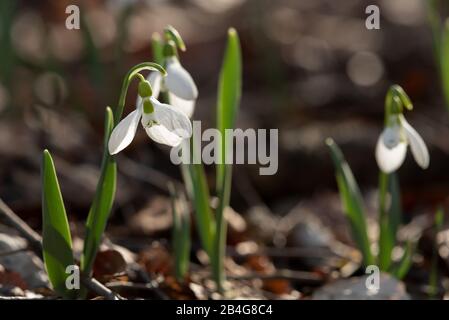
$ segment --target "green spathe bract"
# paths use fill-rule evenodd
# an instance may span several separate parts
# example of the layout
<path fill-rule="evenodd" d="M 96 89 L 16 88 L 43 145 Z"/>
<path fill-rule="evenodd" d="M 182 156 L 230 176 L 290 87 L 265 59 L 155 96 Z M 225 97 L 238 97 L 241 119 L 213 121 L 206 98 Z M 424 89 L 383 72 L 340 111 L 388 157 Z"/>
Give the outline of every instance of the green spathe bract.
<path fill-rule="evenodd" d="M 74 264 L 72 249 L 72 242 L 66 213 L 55 169 L 52 158 L 49 152 L 46 149 L 43 153 L 42 168 L 42 215 L 43 221 L 43 255 L 45 265 L 49 279 L 55 291 L 65 298 L 74 298 L 76 295 L 76 291 L 67 290 L 65 282 L 68 275 L 66 272 L 67 267 Z"/>

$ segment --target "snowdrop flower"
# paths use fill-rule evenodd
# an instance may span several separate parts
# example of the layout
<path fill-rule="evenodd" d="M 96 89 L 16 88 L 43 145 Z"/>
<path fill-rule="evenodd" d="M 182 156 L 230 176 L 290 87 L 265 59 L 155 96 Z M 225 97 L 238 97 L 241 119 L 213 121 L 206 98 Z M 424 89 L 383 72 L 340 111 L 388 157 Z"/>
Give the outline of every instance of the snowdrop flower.
<path fill-rule="evenodd" d="M 167 76 L 163 77 L 159 72 L 152 72 L 147 79 L 153 88 L 153 96 L 157 98 L 161 91 L 167 91 L 170 104 L 187 115 L 190 118 L 193 114 L 196 101 L 198 94 L 198 90 L 190 74 L 183 67 L 180 63 L 176 55 L 176 49 L 172 41 L 170 41 L 166 46 L 166 59 L 165 68 L 167 72 Z M 139 104 L 141 99 L 139 96 L 136 103 Z"/>
<path fill-rule="evenodd" d="M 402 114 L 393 114 L 390 117 L 388 126 L 382 132 L 378 140 L 376 148 L 376 158 L 379 168 L 386 173 L 391 173 L 398 169 L 404 161 L 406 156 L 407 146 L 410 146 L 412 154 L 416 162 L 421 168 L 426 169 L 429 165 L 429 155 L 428 150 L 423 140 L 416 130 L 408 123 Z"/>
<path fill-rule="evenodd" d="M 137 105 L 136 109 L 119 122 L 111 134 L 108 146 L 110 155 L 114 155 L 121 151 L 131 143 L 135 136 L 139 122 L 140 121 L 148 136 L 156 142 L 174 147 L 180 145 L 183 140 L 191 137 L 192 133 L 192 126 L 190 120 L 187 115 L 170 105 L 161 103 L 156 98 L 150 84 L 148 81 L 141 81 L 139 85 L 139 95 L 141 98 Z"/>

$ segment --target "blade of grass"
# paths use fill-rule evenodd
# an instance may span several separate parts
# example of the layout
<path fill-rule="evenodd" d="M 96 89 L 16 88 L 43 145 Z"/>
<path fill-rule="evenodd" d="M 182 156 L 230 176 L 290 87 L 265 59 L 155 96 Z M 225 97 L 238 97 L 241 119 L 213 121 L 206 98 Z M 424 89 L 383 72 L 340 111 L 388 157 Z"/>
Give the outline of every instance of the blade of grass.
<path fill-rule="evenodd" d="M 336 173 L 336 178 L 341 198 L 343 205 L 344 211 L 350 223 L 351 229 L 355 242 L 362 254 L 364 266 L 374 264 L 374 259 L 371 252 L 363 206 L 363 199 L 356 181 L 349 166 L 345 160 L 341 151 L 337 145 L 332 139 L 328 138 L 326 142 L 330 150 Z"/>
<path fill-rule="evenodd" d="M 115 160 L 109 155 L 108 148 L 108 141 L 114 125 L 113 114 L 109 106 L 106 110 L 105 120 L 104 145 L 103 158 L 101 168 L 101 175 L 97 187 L 94 199 L 90 209 L 86 224 L 86 233 L 82 257 L 81 258 L 81 269 L 84 274 L 89 275 L 91 271 L 94 260 L 100 244 L 102 235 L 105 229 L 112 207 L 115 195 L 116 187 L 116 174 L 117 170 Z"/>
<path fill-rule="evenodd" d="M 173 223 L 172 242 L 175 258 L 175 276 L 179 282 L 183 282 L 188 271 L 191 245 L 190 238 L 190 217 L 186 200 L 184 194 L 178 194 L 174 185 L 170 183 L 168 186 L 170 193 L 173 218 Z"/>
<path fill-rule="evenodd" d="M 66 288 L 66 279 L 68 275 L 65 269 L 70 265 L 74 265 L 71 236 L 66 213 L 55 169 L 52 158 L 49 152 L 46 149 L 43 153 L 42 172 L 42 203 L 43 225 L 43 238 L 42 242 L 44 262 L 51 283 L 55 291 L 62 296 L 66 298 L 74 298 L 76 292 Z"/>
<path fill-rule="evenodd" d="M 228 33 L 227 46 L 219 79 L 217 109 L 217 127 L 221 134 L 221 141 L 219 147 L 219 162 L 216 167 L 217 183 L 216 187 L 219 200 L 217 208 L 217 225 L 214 250 L 213 266 L 214 270 L 214 277 L 219 291 L 222 291 L 222 282 L 224 279 L 223 261 L 225 253 L 226 237 L 226 222 L 224 216 L 224 210 L 229 204 L 231 188 L 232 172 L 232 165 L 226 163 L 226 156 L 230 150 L 231 142 L 226 140 L 226 129 L 233 129 L 238 111 L 241 97 L 241 52 L 239 38 L 235 29 L 229 29 Z"/>

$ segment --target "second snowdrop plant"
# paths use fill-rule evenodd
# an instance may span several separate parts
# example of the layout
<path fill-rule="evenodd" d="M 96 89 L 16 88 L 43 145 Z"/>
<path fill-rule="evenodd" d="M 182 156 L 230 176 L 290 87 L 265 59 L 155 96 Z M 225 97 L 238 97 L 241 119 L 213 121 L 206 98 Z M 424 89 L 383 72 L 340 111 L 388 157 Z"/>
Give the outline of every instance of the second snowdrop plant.
<path fill-rule="evenodd" d="M 389 272 L 398 278 L 404 277 L 411 266 L 416 239 L 408 239 L 406 245 L 402 247 L 403 254 L 401 259 L 393 262 L 392 253 L 394 248 L 397 244 L 397 233 L 401 220 L 401 203 L 399 181 L 396 172 L 404 161 L 409 146 L 412 154 L 419 166 L 425 169 L 429 166 L 429 153 L 423 140 L 417 132 L 406 120 L 404 116 L 404 109 L 412 110 L 412 104 L 409 97 L 399 85 L 393 85 L 388 90 L 385 102 L 385 127 L 380 136 L 376 145 L 375 158 L 380 169 L 379 178 L 379 232 L 377 245 L 372 243 L 368 235 L 368 229 L 365 215 L 363 198 L 354 176 L 340 149 L 332 139 L 327 140 L 336 171 L 336 178 L 345 213 L 350 223 L 354 241 L 357 245 L 362 255 L 362 264 L 366 266 L 376 264 L 381 270 Z"/>
<path fill-rule="evenodd" d="M 224 262 L 226 243 L 226 220 L 224 216 L 224 211 L 229 205 L 232 176 L 232 165 L 225 164 L 224 157 L 229 151 L 231 144 L 225 137 L 225 130 L 234 128 L 239 108 L 241 92 L 241 56 L 239 39 L 236 30 L 232 28 L 228 30 L 227 44 L 219 77 L 218 86 L 217 109 L 217 129 L 223 134 L 217 156 L 224 160 L 216 167 L 216 186 L 215 191 L 218 199 L 216 207 L 212 207 L 209 187 L 203 165 L 190 162 L 180 166 L 187 194 L 192 202 L 196 225 L 203 248 L 208 255 L 211 263 L 213 277 L 218 291 L 223 293 L 225 276 L 224 267 Z M 153 58 L 167 70 L 167 76 L 163 77 L 157 73 L 151 73 L 147 79 L 153 88 L 153 97 L 171 105 L 179 111 L 189 117 L 193 115 L 198 92 L 196 85 L 188 71 L 182 66 L 179 59 L 178 50 L 185 51 L 186 47 L 179 33 L 169 25 L 164 31 L 162 39 L 158 34 L 153 35 Z M 174 225 L 174 236 L 175 260 L 177 265 L 185 265 L 185 261 L 180 260 L 190 255 L 175 249 L 187 250 L 183 242 L 187 243 L 189 235 L 181 228 Z M 200 150 L 194 146 L 195 139 L 184 139 L 184 143 L 190 143 L 191 157 L 198 158 Z M 177 279 L 182 279 L 187 271 L 187 267 L 181 267 L 177 275 Z M 182 214 L 182 221 L 187 221 L 189 214 Z M 137 98 L 139 104 L 141 97 Z"/>
<path fill-rule="evenodd" d="M 171 26 L 165 27 L 163 42 L 158 34 L 153 34 L 153 50 L 155 58 L 166 70 L 168 75 L 164 76 L 157 72 L 151 72 L 147 79 L 153 88 L 153 95 L 156 99 L 160 96 L 164 102 L 169 103 L 177 109 L 191 118 L 193 114 L 198 96 L 198 89 L 191 75 L 182 65 L 179 58 L 178 49 L 182 51 L 186 51 L 186 47 L 178 31 Z M 136 103 L 139 104 L 141 97 L 139 96 Z"/>

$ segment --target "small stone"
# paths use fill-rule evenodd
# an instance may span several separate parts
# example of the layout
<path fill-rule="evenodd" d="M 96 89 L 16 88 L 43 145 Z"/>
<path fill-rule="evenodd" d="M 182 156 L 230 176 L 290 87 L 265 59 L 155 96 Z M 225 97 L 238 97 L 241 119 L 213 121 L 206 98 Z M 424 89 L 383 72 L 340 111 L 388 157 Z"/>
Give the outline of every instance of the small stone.
<path fill-rule="evenodd" d="M 43 262 L 33 253 L 29 251 L 21 251 L 23 252 L 18 252 L 7 255 L 0 256 L 0 264 L 4 266 L 5 269 L 15 271 L 21 276 L 28 286 L 28 288 L 34 288 L 47 287 L 49 283 L 48 278 L 44 270 Z M 0 233 L 0 252 L 7 252 L 21 249 L 27 246 L 26 240 L 18 236 L 8 234 L 4 233 Z"/>
<path fill-rule="evenodd" d="M 379 290 L 376 292 L 368 289 L 366 285 L 366 281 L 369 275 L 365 276 L 338 280 L 332 283 L 325 285 L 314 292 L 312 299 L 317 300 L 409 300 L 410 298 L 407 292 L 406 292 L 404 283 L 385 273 L 380 273 Z"/>

